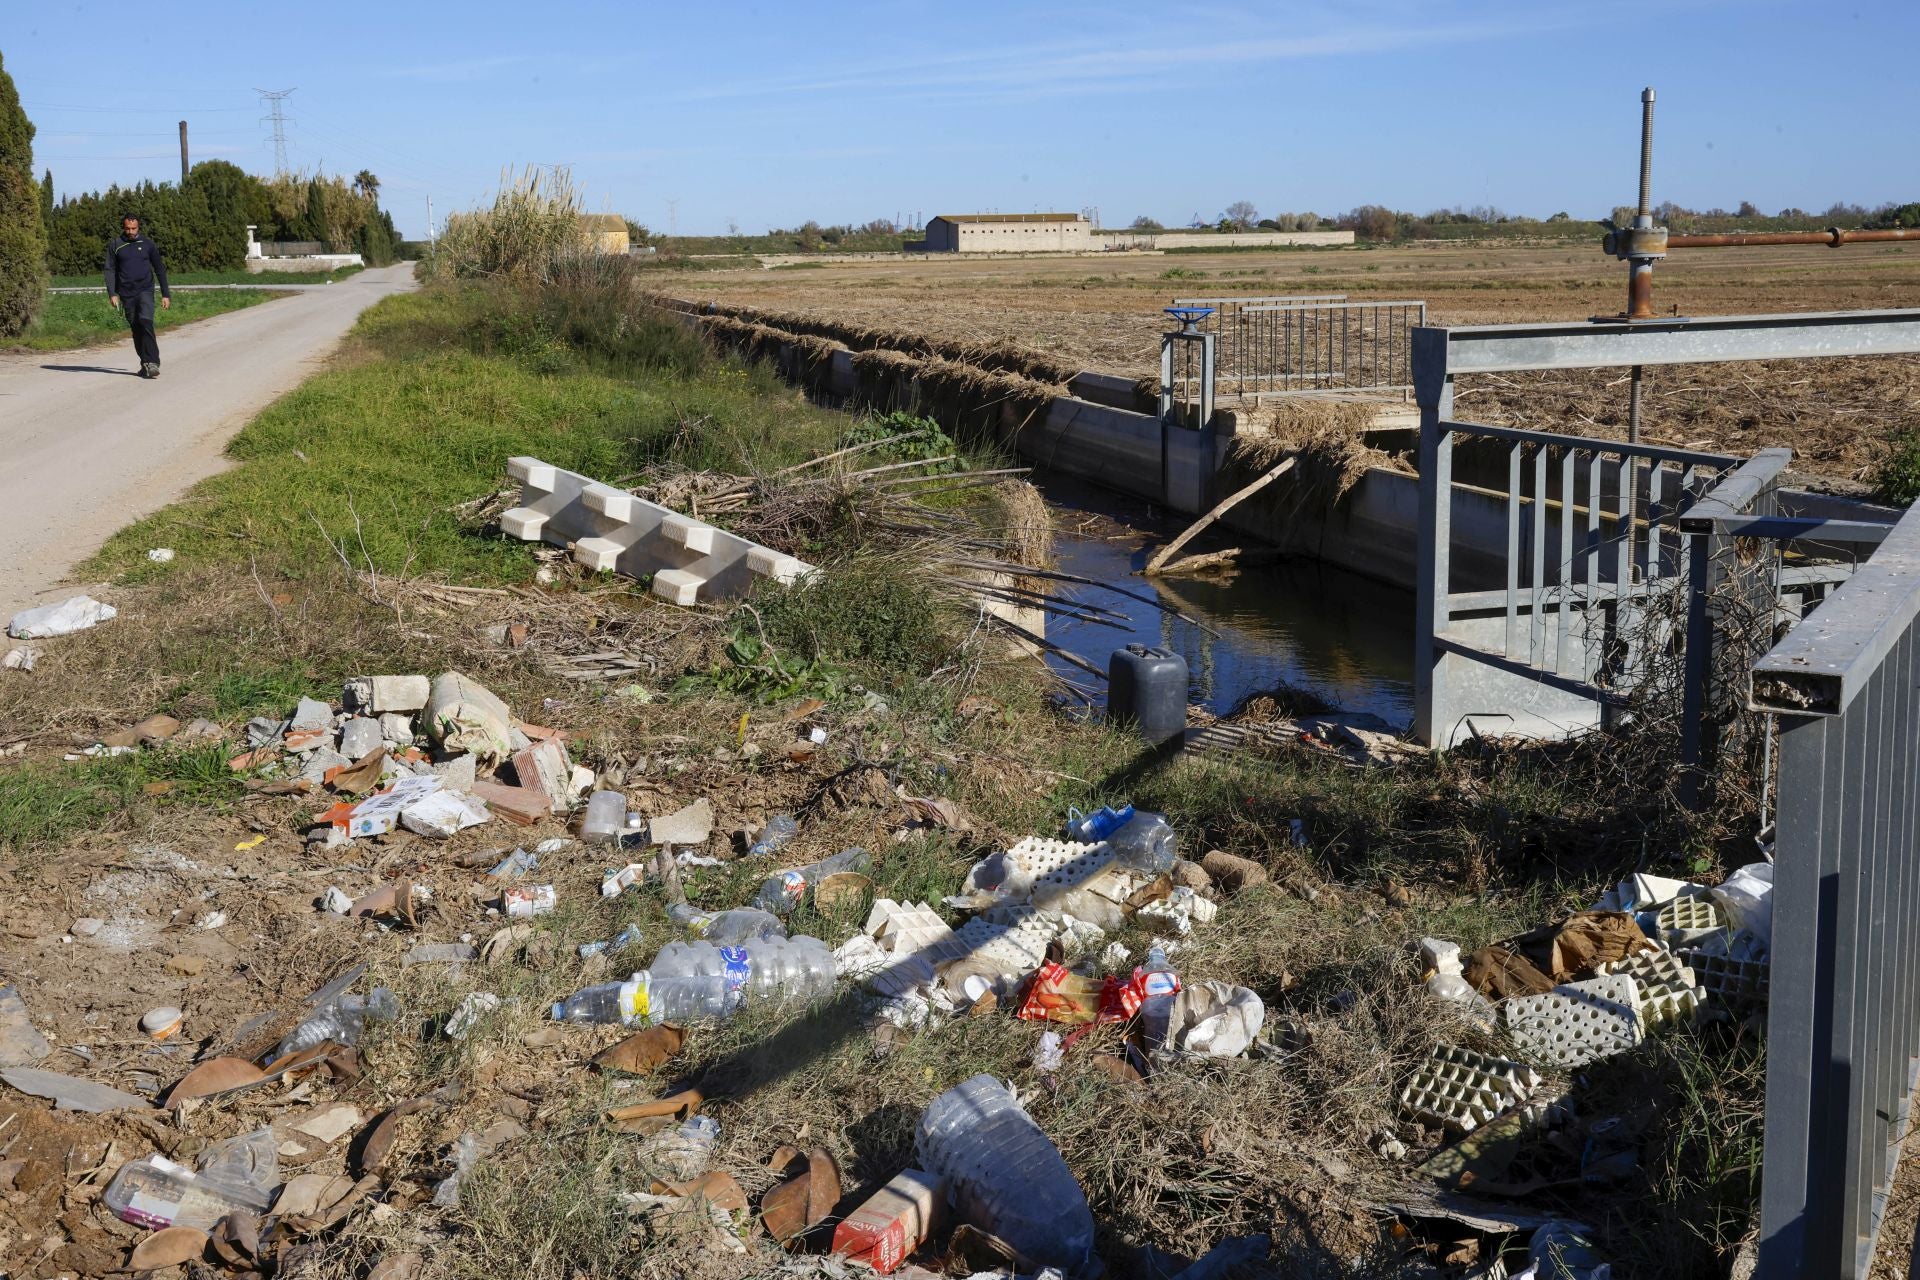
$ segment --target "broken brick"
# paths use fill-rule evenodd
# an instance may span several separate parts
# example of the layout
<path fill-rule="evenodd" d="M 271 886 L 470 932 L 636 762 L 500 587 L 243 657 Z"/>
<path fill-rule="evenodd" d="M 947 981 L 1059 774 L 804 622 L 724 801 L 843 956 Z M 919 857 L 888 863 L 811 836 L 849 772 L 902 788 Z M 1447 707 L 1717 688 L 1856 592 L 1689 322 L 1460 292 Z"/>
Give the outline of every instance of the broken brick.
<path fill-rule="evenodd" d="M 479 781 L 472 786 L 471 794 L 484 801 L 492 812 L 518 825 L 528 826 L 551 814 L 553 810 L 550 800 L 543 792 L 527 787 L 488 781 Z"/>

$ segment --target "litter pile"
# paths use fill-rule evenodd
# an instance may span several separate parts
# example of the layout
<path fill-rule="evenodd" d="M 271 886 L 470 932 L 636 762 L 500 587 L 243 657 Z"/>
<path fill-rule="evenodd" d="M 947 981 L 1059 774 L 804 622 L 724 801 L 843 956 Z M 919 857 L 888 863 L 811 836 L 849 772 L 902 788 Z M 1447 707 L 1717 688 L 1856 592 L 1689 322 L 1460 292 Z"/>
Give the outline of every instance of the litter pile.
<path fill-rule="evenodd" d="M 1626 1183 L 1639 1175 L 1640 1151 L 1653 1118 L 1648 1110 L 1591 1107 L 1585 1099 L 1596 1064 L 1630 1053 L 1655 1031 L 1713 1018 L 1748 1019 L 1765 1013 L 1771 916 L 1772 865 L 1759 862 L 1739 870 L 1717 887 L 1639 873 L 1616 886 L 1588 910 L 1463 957 L 1457 944 L 1429 937 L 1420 943 L 1426 987 L 1435 998 L 1455 1006 L 1483 1048 L 1440 1042 L 1404 1082 L 1398 1098 L 1405 1115 L 1454 1141 L 1416 1166 L 1437 1192 L 1519 1200 L 1541 1194 Z M 1591 1229 L 1575 1221 L 1551 1223 L 1556 1262 L 1546 1266 L 1541 1238 L 1532 1243 L 1533 1275 L 1599 1280 L 1611 1272 L 1590 1249 Z"/>
<path fill-rule="evenodd" d="M 623 1037 L 582 1054 L 621 1091 L 668 1064 L 692 1038 L 749 1010 L 843 1002 L 863 1012 L 881 1056 L 946 1019 L 996 1012 L 1051 1025 L 1034 1055 L 1043 1089 L 1075 1051 L 1122 1083 L 1203 1059 L 1265 1053 L 1262 1001 L 1246 987 L 1180 980 L 1174 958 L 1214 917 L 1223 893 L 1264 879 L 1260 866 L 1213 852 L 1200 864 L 1180 858 L 1165 818 L 1127 808 L 1074 817 L 1060 839 L 1032 836 L 991 852 L 939 906 L 875 897 L 873 857 L 859 847 L 789 866 L 802 821 L 777 813 L 738 844 L 766 873 L 725 910 L 691 906 L 681 879 L 717 862 L 712 801 L 636 813 L 620 774 L 574 765 L 565 733 L 523 721 L 479 682 L 455 672 L 351 678 L 335 702 L 303 697 L 284 717 L 250 721 L 226 753 L 255 795 L 307 797 L 304 856 L 229 869 L 150 846 L 84 892 L 106 905 L 49 942 L 62 955 L 116 957 L 130 994 L 165 991 L 165 1001 L 109 1013 L 124 1051 L 107 1058 L 12 987 L 0 988 L 0 1082 L 112 1133 L 96 1166 L 64 1192 L 81 1206 L 62 1255 L 84 1272 L 188 1266 L 287 1276 L 371 1222 L 399 1232 L 371 1273 L 392 1280 L 419 1275 L 439 1249 L 458 1248 L 452 1210 L 471 1171 L 504 1158 L 562 1113 L 544 1085 L 495 1082 L 491 1067 L 401 1085 L 387 1069 L 395 1040 L 498 1046 L 511 1026 L 520 1046 L 548 1053 L 615 1026 Z M 912 1166 L 856 1190 L 823 1147 L 780 1146 L 750 1178 L 721 1166 L 720 1127 L 697 1080 L 649 1100 L 605 1106 L 601 1123 L 630 1138 L 645 1180 L 610 1192 L 641 1240 L 694 1231 L 707 1249 L 748 1259 L 778 1247 L 825 1269 L 919 1275 L 910 1258 L 1004 1276 L 1096 1274 L 1087 1196 L 1019 1093 L 984 1073 L 939 1094 L 917 1120 Z M 353 959 L 313 994 L 250 1017 L 194 981 L 258 926 Z M 99 752 L 137 751 L 186 737 L 228 741 L 220 726 L 155 716 L 102 738 Z M 837 946 L 788 926 L 797 911 L 872 901 L 866 924 Z M 564 963 L 589 981 L 562 999 L 530 1001 L 488 975 L 542 974 Z M 676 932 L 647 956 L 633 896 L 648 885 L 665 893 Z M 969 826 L 952 802 L 898 794 L 909 831 Z M 465 831 L 499 821 L 527 826 L 526 847 L 479 849 Z M 300 886 L 310 926 L 256 902 L 274 886 Z M 159 946 L 175 951 L 158 983 L 123 960 Z M 168 942 L 163 883 L 196 904 Z M 1265 1257 L 1266 1240 L 1230 1240 L 1223 1259 Z M 1138 965 L 1112 933 L 1152 937 Z M 590 928 L 577 965 L 556 941 Z M 597 863 L 599 894 L 573 887 Z M 430 1010 L 413 1002 L 427 989 L 449 993 Z M 443 1135 L 422 1149 L 416 1116 Z M 251 856 L 269 837 L 263 831 L 233 848 Z"/>

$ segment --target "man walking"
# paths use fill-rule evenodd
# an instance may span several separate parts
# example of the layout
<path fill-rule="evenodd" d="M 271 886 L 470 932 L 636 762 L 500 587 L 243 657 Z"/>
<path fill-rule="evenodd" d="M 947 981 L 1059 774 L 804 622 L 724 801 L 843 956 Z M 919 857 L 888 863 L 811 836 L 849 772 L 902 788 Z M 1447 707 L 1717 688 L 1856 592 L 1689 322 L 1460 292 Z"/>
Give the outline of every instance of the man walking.
<path fill-rule="evenodd" d="M 130 325 L 137 354 L 141 364 L 140 376 L 151 379 L 159 376 L 160 362 L 154 326 L 154 288 L 157 279 L 161 309 L 170 308 L 170 290 L 163 258 L 159 247 L 141 233 L 139 218 L 130 216 L 122 219 L 123 237 L 108 247 L 105 265 L 105 282 L 111 305 L 121 307 Z"/>

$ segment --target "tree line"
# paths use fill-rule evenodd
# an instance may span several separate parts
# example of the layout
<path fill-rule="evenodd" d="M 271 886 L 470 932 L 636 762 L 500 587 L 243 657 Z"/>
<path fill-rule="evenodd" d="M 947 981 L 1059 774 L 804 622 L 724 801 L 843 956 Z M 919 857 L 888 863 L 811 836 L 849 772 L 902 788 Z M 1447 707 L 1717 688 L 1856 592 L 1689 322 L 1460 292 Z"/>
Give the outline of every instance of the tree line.
<path fill-rule="evenodd" d="M 1187 227 L 1240 233 L 1253 230 L 1310 231 L 1324 227 L 1354 231 L 1357 239 L 1367 241 L 1419 240 L 1443 236 L 1446 228 L 1465 226 L 1509 227 L 1544 224 L 1570 224 L 1580 221 L 1564 210 L 1543 219 L 1510 215 L 1494 206 L 1445 207 L 1418 214 L 1369 203 L 1325 218 L 1316 213 L 1278 213 L 1264 218 L 1252 201 L 1240 200 L 1228 205 L 1213 222 L 1196 216 Z M 1669 201 L 1654 208 L 1655 223 L 1680 231 L 1711 223 L 1761 223 L 1768 229 L 1798 229 L 1904 227 L 1920 225 L 1920 204 L 1888 204 L 1872 207 L 1838 201 L 1817 214 L 1792 206 L 1769 216 L 1750 201 L 1742 201 L 1733 212 L 1719 207 L 1697 210 Z M 1132 221 L 1131 230 L 1164 231 L 1166 225 L 1145 214 Z M 1613 225 L 1629 225 L 1636 211 L 1628 205 L 1612 209 L 1610 220 Z"/>
<path fill-rule="evenodd" d="M 223 160 L 209 160 L 193 166 L 184 183 L 151 183 L 68 196 L 54 204 L 51 172 L 42 178 L 40 204 L 47 231 L 49 268 L 56 275 L 82 274 L 100 269 L 105 244 L 118 233 L 121 218 L 134 215 L 161 246 L 171 267 L 182 270 L 236 270 L 244 266 L 249 224 L 261 240 L 316 242 L 330 253 L 361 253 L 372 266 L 397 261 L 402 242 L 389 214 L 378 206 L 378 178 L 364 170 L 351 182 L 341 176 L 283 175 L 263 180 Z"/>

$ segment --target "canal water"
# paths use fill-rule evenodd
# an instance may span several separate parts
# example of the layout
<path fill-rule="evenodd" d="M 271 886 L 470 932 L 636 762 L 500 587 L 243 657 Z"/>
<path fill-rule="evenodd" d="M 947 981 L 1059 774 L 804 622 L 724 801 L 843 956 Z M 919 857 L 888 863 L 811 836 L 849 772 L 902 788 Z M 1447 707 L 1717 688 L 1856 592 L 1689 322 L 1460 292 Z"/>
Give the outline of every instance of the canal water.
<path fill-rule="evenodd" d="M 1129 511 L 1109 497 L 1063 492 L 1048 483 L 1049 499 L 1097 502 L 1101 510 L 1055 505 L 1055 560 L 1060 571 L 1116 585 L 1163 602 L 1215 629 L 1214 635 L 1143 602 L 1110 591 L 1075 585 L 1072 596 L 1127 618 L 1127 631 L 1052 615 L 1047 622 L 1047 638 L 1104 671 L 1113 650 L 1133 642 L 1172 650 L 1187 660 L 1191 676 L 1190 700 L 1220 714 L 1231 710 L 1247 697 L 1283 686 L 1310 691 L 1343 711 L 1373 713 L 1400 729 L 1412 718 L 1412 628 L 1415 606 L 1413 594 L 1304 558 L 1242 569 L 1228 576 L 1148 578 L 1138 572 L 1169 534 L 1140 527 L 1152 523 L 1146 511 Z M 1048 659 L 1055 670 L 1100 702 L 1106 684 L 1056 657 Z"/>

